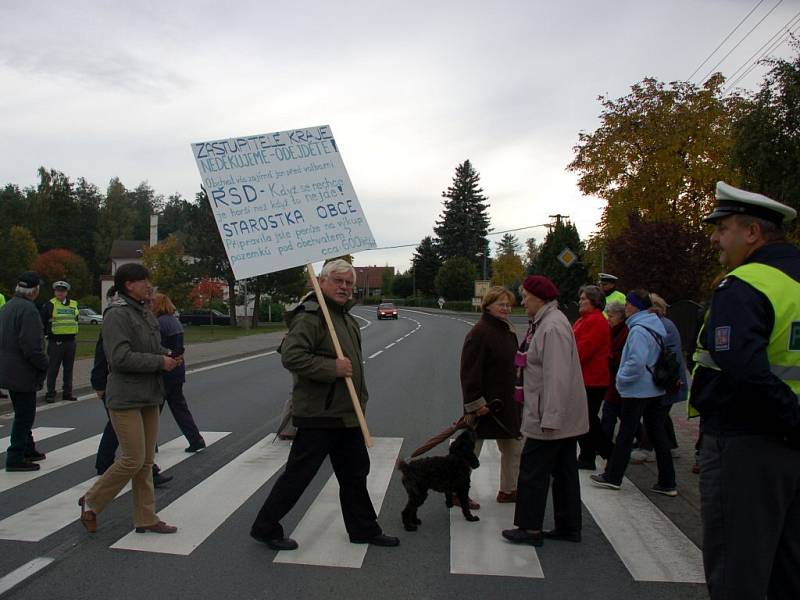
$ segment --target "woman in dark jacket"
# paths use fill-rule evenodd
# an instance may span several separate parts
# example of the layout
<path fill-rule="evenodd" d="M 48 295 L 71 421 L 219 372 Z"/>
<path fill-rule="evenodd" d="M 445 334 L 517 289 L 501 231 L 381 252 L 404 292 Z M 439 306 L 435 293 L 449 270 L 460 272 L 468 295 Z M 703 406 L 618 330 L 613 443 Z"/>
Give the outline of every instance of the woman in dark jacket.
<path fill-rule="evenodd" d="M 206 444 L 193 418 L 183 393 L 183 385 L 185 381 L 185 362 L 182 363 L 172 371 L 162 373 L 165 390 L 165 400 L 169 407 L 176 422 L 190 444 L 184 451 L 192 453 L 201 451 L 206 448 Z M 175 316 L 176 309 L 170 298 L 161 292 L 154 295 L 153 306 L 153 312 L 158 319 L 162 346 L 170 350 L 173 356 L 183 356 L 183 326 Z"/>
<path fill-rule="evenodd" d="M 501 454 L 501 466 L 500 489 L 497 495 L 497 502 L 515 502 L 521 447 L 520 435 L 521 405 L 513 399 L 516 376 L 515 357 L 518 344 L 517 338 L 508 319 L 514 302 L 514 295 L 504 287 L 496 286 L 489 289 L 481 303 L 482 317 L 467 335 L 462 349 L 460 375 L 465 414 L 472 414 L 478 416 L 476 430 L 478 440 L 475 452 L 479 456 L 483 439 L 495 439 Z"/>
<path fill-rule="evenodd" d="M 613 441 L 616 425 L 621 413 L 622 400 L 616 387 L 615 378 L 620 365 L 622 353 L 628 334 L 628 330 L 625 320 L 625 309 L 623 303 L 613 302 L 606 305 L 606 311 L 611 332 L 611 350 L 608 363 L 611 382 L 605 393 L 602 411 L 601 426 L 608 440 Z"/>

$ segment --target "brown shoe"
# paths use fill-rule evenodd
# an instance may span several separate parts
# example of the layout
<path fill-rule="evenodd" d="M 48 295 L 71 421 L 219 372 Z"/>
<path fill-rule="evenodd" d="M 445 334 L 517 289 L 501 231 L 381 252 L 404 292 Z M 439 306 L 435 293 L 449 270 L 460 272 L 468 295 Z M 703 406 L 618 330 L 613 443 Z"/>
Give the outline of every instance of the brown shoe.
<path fill-rule="evenodd" d="M 148 526 L 136 527 L 135 530 L 138 533 L 143 533 L 147 531 L 163 534 L 168 534 L 177 533 L 178 528 L 175 526 L 168 525 L 162 521 L 158 521 L 156 524 Z"/>
<path fill-rule="evenodd" d="M 469 510 L 476 510 L 480 509 L 480 504 L 474 501 L 473 499 L 469 498 Z M 452 497 L 452 501 L 454 506 L 461 507 L 460 501 L 457 495 L 453 493 Z"/>
<path fill-rule="evenodd" d="M 85 496 L 82 496 L 78 502 L 81 510 L 80 521 L 89 533 L 95 533 L 97 530 L 97 519 L 95 511 L 85 509 Z"/>
<path fill-rule="evenodd" d="M 515 490 L 508 493 L 502 491 L 498 491 L 496 499 L 498 503 L 517 503 L 517 491 Z"/>

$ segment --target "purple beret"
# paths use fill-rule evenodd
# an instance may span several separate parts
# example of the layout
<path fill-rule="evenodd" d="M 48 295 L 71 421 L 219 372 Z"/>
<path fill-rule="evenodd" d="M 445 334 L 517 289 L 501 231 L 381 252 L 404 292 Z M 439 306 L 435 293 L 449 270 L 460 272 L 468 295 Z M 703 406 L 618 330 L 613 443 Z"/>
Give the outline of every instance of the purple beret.
<path fill-rule="evenodd" d="M 548 277 L 538 275 L 527 276 L 523 284 L 523 288 L 532 294 L 543 300 L 548 301 L 555 299 L 559 296 L 559 290 Z"/>

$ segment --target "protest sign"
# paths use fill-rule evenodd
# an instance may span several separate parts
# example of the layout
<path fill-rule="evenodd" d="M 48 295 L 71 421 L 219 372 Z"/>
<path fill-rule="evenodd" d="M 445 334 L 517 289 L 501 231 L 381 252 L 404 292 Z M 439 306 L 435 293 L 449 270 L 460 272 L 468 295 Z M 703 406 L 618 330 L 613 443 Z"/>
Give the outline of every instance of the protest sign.
<path fill-rule="evenodd" d="M 234 274 L 238 280 L 374 248 L 376 244 L 346 170 L 337 143 L 328 125 L 191 144 L 192 150 Z"/>

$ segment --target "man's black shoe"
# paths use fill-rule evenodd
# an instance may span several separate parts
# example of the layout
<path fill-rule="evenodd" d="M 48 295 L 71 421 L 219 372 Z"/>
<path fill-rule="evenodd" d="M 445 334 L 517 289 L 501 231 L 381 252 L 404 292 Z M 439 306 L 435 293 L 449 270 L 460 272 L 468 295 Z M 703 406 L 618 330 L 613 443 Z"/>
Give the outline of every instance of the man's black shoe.
<path fill-rule="evenodd" d="M 6 472 L 23 472 L 36 471 L 40 469 L 40 465 L 34 462 L 29 461 L 25 461 L 25 462 L 13 464 L 6 464 Z"/>
<path fill-rule="evenodd" d="M 277 551 L 287 551 L 296 550 L 298 547 L 298 543 L 293 539 L 285 537 L 273 538 L 269 538 L 258 533 L 251 529 L 250 536 L 254 539 L 265 544 L 270 548 Z"/>
<path fill-rule="evenodd" d="M 204 440 L 200 440 L 199 442 L 190 444 L 190 447 L 185 448 L 185 452 L 190 453 L 194 453 L 203 451 L 206 448 L 206 444 Z"/>
<path fill-rule="evenodd" d="M 7 393 L 6 395 L 1 389 L 0 392 L 0 399 L 7 399 L 8 397 Z"/>
<path fill-rule="evenodd" d="M 36 462 L 41 461 L 46 459 L 46 454 L 36 451 L 34 451 L 29 453 L 25 454 L 25 460 L 27 461 Z"/>
<path fill-rule="evenodd" d="M 574 542 L 581 542 L 581 532 L 564 531 L 557 529 L 549 530 L 543 531 L 543 536 L 548 539 L 559 540 Z"/>
<path fill-rule="evenodd" d="M 78 398 L 69 394 L 70 395 L 66 395 L 62 396 L 62 401 L 76 401 L 79 399 Z"/>
<path fill-rule="evenodd" d="M 167 483 L 173 479 L 173 476 L 168 475 L 164 475 L 160 473 L 153 475 L 153 479 L 154 487 L 159 487 Z"/>
<path fill-rule="evenodd" d="M 513 543 L 522 544 L 527 544 L 538 547 L 543 546 L 543 537 L 541 532 L 531 533 L 521 528 L 502 530 L 502 536 L 506 539 Z"/>
<path fill-rule="evenodd" d="M 55 402 L 55 394 L 51 394 L 49 393 L 45 395 L 45 402 L 51 404 Z"/>
<path fill-rule="evenodd" d="M 381 533 L 369 538 L 350 538 L 351 543 L 360 544 L 369 544 L 377 546 L 390 547 L 398 546 L 400 542 L 398 538 Z"/>

